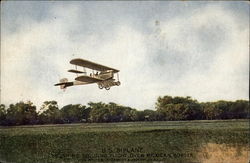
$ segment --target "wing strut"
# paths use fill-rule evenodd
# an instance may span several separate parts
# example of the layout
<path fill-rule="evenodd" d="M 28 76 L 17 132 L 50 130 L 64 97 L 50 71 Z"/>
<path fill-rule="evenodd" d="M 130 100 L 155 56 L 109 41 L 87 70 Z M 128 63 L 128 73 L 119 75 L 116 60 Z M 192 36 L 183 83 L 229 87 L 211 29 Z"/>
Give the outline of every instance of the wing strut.
<path fill-rule="evenodd" d="M 119 73 L 117 73 L 117 79 L 119 82 Z"/>
<path fill-rule="evenodd" d="M 77 65 L 75 65 L 76 71 L 77 69 Z M 76 73 L 77 78 L 78 77 L 78 73 Z"/>

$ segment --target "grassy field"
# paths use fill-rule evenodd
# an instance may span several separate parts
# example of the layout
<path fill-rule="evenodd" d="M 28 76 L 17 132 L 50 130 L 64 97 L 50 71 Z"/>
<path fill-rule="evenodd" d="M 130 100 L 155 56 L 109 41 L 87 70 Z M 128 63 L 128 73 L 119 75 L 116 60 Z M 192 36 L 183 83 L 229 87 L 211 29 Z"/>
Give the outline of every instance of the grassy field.
<path fill-rule="evenodd" d="M 188 162 L 209 162 L 212 158 L 218 162 L 229 162 L 236 163 L 247 162 L 249 155 L 248 136 L 249 138 L 249 124 L 248 120 L 229 120 L 207 121 L 203 120 L 201 121 L 141 122 L 113 123 L 70 124 L 64 125 L 44 125 L 28 126 L 6 127 L 0 127 L 0 162 L 33 163 L 37 162 L 41 163 L 52 162 L 131 162 L 144 162 L 161 161 L 173 163 Z"/>

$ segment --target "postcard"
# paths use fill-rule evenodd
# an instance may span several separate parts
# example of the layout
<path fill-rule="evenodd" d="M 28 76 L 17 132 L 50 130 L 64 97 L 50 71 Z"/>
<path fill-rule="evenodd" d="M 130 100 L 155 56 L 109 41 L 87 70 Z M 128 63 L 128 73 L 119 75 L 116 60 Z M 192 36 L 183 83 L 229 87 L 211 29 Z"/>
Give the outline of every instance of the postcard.
<path fill-rule="evenodd" d="M 249 162 L 249 37 L 249 1 L 243 1 L 1 1 L 1 85 L 0 108 L 0 163 L 61 163 L 106 162 L 202 163 L 245 163 Z"/>

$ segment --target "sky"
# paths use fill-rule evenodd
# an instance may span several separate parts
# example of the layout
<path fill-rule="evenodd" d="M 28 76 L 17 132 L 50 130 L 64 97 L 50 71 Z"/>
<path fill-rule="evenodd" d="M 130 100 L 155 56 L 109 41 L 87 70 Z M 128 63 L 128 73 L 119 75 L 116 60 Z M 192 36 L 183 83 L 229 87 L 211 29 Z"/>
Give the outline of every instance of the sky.
<path fill-rule="evenodd" d="M 1 7 L 1 103 L 7 105 L 21 101 L 31 101 L 39 108 L 44 101 L 56 100 L 60 107 L 69 104 L 81 104 L 85 105 L 89 102 L 113 102 L 140 110 L 149 109 L 155 109 L 155 103 L 159 96 L 189 96 L 201 102 L 224 100 L 234 100 L 243 99 L 248 100 L 249 93 L 249 3 L 245 1 L 238 2 L 214 1 L 207 2 L 203 1 L 91 1 L 3 1 Z M 119 74 L 121 85 L 112 87 L 109 91 L 99 89 L 97 84 L 70 87 L 63 91 L 53 85 L 63 78 L 68 78 L 71 82 L 77 76 L 66 71 L 75 67 L 68 62 L 75 58 L 82 58 L 121 70 Z"/>

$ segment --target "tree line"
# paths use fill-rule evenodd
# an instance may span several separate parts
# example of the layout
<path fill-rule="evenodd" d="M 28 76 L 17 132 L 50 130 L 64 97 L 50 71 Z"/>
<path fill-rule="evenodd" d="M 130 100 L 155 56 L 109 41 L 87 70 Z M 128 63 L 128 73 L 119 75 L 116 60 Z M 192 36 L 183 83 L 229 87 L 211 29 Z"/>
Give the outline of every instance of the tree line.
<path fill-rule="evenodd" d="M 99 102 L 95 103 L 90 101 L 87 105 L 75 104 L 77 105 L 70 104 L 59 108 L 57 101 L 45 101 L 39 110 L 37 108 L 31 101 L 24 102 L 22 101 L 15 104 L 10 104 L 8 107 L 3 104 L 0 105 L 0 125 L 4 125 L 8 126 L 13 125 L 24 125 L 47 124 L 79 123 L 119 122 L 142 121 L 166 121 L 189 120 L 204 120 L 227 119 L 242 119 L 249 118 L 249 101 L 244 100 L 230 101 L 224 101 L 222 100 L 214 102 L 203 102 L 201 103 L 189 96 L 185 97 L 159 96 L 156 102 L 154 110 L 146 110 L 140 111 L 130 107 L 117 104 L 112 102 L 108 103 Z"/>

